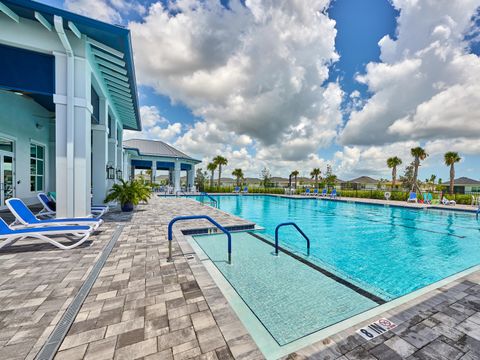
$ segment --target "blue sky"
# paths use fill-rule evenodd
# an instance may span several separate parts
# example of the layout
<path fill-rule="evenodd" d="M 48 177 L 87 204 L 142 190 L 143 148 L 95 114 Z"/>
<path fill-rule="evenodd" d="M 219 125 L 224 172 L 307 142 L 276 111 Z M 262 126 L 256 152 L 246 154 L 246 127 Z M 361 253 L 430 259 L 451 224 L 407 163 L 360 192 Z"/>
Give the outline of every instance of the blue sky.
<path fill-rule="evenodd" d="M 164 140 L 195 156 L 207 161 L 217 154 L 224 154 L 231 160 L 226 172 L 241 166 L 249 176 L 257 176 L 263 166 L 268 166 L 275 175 L 284 175 L 295 168 L 306 175 L 312 167 L 324 168 L 330 163 L 342 179 L 363 175 L 388 178 L 389 173 L 384 164 L 387 156 L 398 155 L 408 164 L 410 146 L 425 146 L 430 155 L 419 173 L 422 179 L 434 173 L 446 180 L 449 171 L 442 163 L 442 154 L 448 150 L 459 151 L 464 159 L 457 167 L 457 174 L 479 179 L 480 146 L 476 144 L 480 129 L 470 124 L 478 118 L 478 87 L 480 42 L 480 0 L 437 1 L 420 0 L 416 3 L 403 0 L 315 0 L 294 5 L 288 1 L 267 0 L 254 4 L 242 0 L 204 1 L 193 4 L 184 0 L 172 1 L 74 0 L 42 0 L 49 4 L 129 27 L 132 32 L 140 102 L 145 125 L 143 134 L 130 135 Z"/>

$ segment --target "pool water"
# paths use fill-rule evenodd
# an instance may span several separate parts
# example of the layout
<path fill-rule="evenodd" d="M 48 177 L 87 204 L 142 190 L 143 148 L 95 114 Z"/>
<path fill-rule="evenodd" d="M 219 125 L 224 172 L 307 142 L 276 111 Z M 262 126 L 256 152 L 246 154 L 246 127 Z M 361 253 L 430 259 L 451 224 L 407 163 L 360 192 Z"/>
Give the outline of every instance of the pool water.
<path fill-rule="evenodd" d="M 480 230 L 479 223 L 473 214 L 435 210 L 420 210 L 354 203 L 308 199 L 293 199 L 271 196 L 233 196 L 214 196 L 220 209 L 254 222 L 265 228 L 261 235 L 273 241 L 276 224 L 293 220 L 311 240 L 310 256 L 306 256 L 306 241 L 291 228 L 281 228 L 280 233 L 280 245 L 324 269 L 387 301 L 409 293 L 473 266 L 480 264 Z M 233 243 L 233 255 L 236 267 L 246 265 L 253 254 L 242 248 L 244 239 L 235 237 Z M 226 245 L 222 245 L 215 256 L 224 256 Z M 307 276 L 304 286 L 315 286 L 314 281 Z M 270 246 L 252 238 L 248 238 L 249 246 L 257 241 L 262 246 Z M 207 240 L 201 242 L 201 247 L 209 247 Z M 267 283 L 272 280 L 265 274 Z M 301 286 L 297 281 L 294 286 Z M 266 263 L 273 260 L 264 259 Z"/>
<path fill-rule="evenodd" d="M 272 254 L 273 247 L 247 233 L 232 233 L 232 241 L 234 245 L 233 261 L 231 265 L 226 262 L 227 241 L 225 235 L 214 235 L 194 236 L 195 240 L 271 335 L 276 341 L 281 346 L 340 321 L 377 306 L 377 303 L 315 270 L 292 257 L 282 253 L 277 257 Z"/>

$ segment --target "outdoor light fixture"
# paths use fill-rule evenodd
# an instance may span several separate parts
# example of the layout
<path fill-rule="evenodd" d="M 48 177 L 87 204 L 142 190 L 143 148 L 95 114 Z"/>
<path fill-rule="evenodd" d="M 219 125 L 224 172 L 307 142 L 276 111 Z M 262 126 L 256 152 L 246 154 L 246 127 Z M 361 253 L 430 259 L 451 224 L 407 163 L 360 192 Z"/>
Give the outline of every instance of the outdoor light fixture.
<path fill-rule="evenodd" d="M 115 170 L 113 166 L 109 165 L 107 165 L 106 168 L 107 175 L 107 179 L 113 180 L 114 178 L 115 180 Z"/>
<path fill-rule="evenodd" d="M 122 179 L 122 171 L 121 169 L 117 169 L 116 173 L 117 177 L 117 179 Z"/>

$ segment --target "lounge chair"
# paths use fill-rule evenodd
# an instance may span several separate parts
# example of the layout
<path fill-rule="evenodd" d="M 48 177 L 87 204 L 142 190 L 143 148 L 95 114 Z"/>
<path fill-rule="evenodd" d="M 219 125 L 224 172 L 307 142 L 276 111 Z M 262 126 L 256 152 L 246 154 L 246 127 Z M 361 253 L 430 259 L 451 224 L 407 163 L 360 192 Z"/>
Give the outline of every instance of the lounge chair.
<path fill-rule="evenodd" d="M 245 186 L 242 192 L 244 193 L 248 193 L 248 188 L 249 187 Z"/>
<path fill-rule="evenodd" d="M 38 193 L 37 197 L 44 208 L 36 215 L 50 217 L 55 217 L 56 211 L 51 204 L 51 199 L 55 204 L 55 198 L 53 197 L 49 198 L 45 193 Z M 91 208 L 92 215 L 96 217 L 100 217 L 109 211 L 109 205 L 92 205 Z"/>
<path fill-rule="evenodd" d="M 441 201 L 442 204 L 445 205 L 456 205 L 456 201 L 447 199 L 446 197 L 443 197 Z"/>
<path fill-rule="evenodd" d="M 323 189 L 321 194 L 320 195 L 320 196 L 325 197 L 327 196 L 327 189 Z"/>
<path fill-rule="evenodd" d="M 90 226 L 53 226 L 37 228 L 29 228 L 13 229 L 6 224 L 4 220 L 0 218 L 0 239 L 3 240 L 0 244 L 0 248 L 8 246 L 19 240 L 27 238 L 33 238 L 45 241 L 61 249 L 67 250 L 79 246 L 87 240 L 93 230 Z M 72 245 L 65 245 L 51 238 L 51 236 L 58 236 L 61 235 L 72 235 L 77 241 L 68 238 L 69 241 L 75 241 Z"/>
<path fill-rule="evenodd" d="M 26 227 L 57 226 L 86 225 L 92 227 L 95 231 L 103 222 L 103 220 L 96 218 L 62 218 L 42 220 L 38 219 L 23 202 L 23 201 L 17 198 L 11 198 L 6 201 L 7 206 L 14 216 L 15 216 L 16 220 L 12 225 L 20 224 Z"/>
<path fill-rule="evenodd" d="M 330 198 L 335 198 L 337 197 L 337 193 L 336 188 L 334 188 L 329 195 Z"/>
<path fill-rule="evenodd" d="M 313 196 L 318 196 L 319 194 L 319 192 L 317 188 L 315 188 L 313 192 Z"/>
<path fill-rule="evenodd" d="M 418 201 L 417 197 L 416 192 L 411 191 L 407 200 L 407 202 L 413 202 L 417 203 Z"/>
<path fill-rule="evenodd" d="M 423 196 L 423 200 L 424 204 L 431 204 L 432 200 L 432 194 L 430 193 L 424 193 Z"/>
<path fill-rule="evenodd" d="M 240 187 L 238 186 L 237 185 L 234 189 L 233 193 L 239 193 L 240 191 Z"/>
<path fill-rule="evenodd" d="M 304 195 L 309 196 L 311 194 L 310 189 L 311 188 L 306 188 L 304 194 Z"/>

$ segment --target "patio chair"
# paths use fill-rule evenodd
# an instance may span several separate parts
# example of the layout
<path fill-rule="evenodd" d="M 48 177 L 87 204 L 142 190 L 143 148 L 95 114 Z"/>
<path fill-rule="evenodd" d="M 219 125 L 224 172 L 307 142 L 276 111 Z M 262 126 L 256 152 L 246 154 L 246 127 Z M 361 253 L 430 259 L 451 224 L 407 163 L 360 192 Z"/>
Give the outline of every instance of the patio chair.
<path fill-rule="evenodd" d="M 317 188 L 315 188 L 313 192 L 313 196 L 318 196 L 319 194 L 319 192 Z"/>
<path fill-rule="evenodd" d="M 89 237 L 93 229 L 89 226 L 53 226 L 37 228 L 30 228 L 12 229 L 4 220 L 0 218 L 0 240 L 4 240 L 0 244 L 0 249 L 13 244 L 17 241 L 27 238 L 32 238 L 45 241 L 61 249 L 67 250 L 75 248 L 85 242 Z M 66 238 L 70 241 L 76 241 L 70 245 L 65 245 L 51 238 L 51 236 L 58 236 L 60 235 L 70 235 L 77 239 Z"/>
<path fill-rule="evenodd" d="M 441 201 L 442 204 L 445 205 L 456 205 L 456 201 L 452 200 L 450 200 L 444 196 Z"/>
<path fill-rule="evenodd" d="M 304 194 L 304 195 L 309 196 L 311 194 L 310 189 L 311 188 L 306 188 Z"/>
<path fill-rule="evenodd" d="M 93 218 L 62 218 L 42 220 L 38 219 L 24 203 L 21 199 L 15 198 L 11 198 L 6 201 L 7 206 L 14 216 L 15 216 L 16 220 L 12 225 L 20 224 L 25 227 L 58 226 L 83 225 L 91 226 L 95 230 L 103 223 L 103 219 Z"/>
<path fill-rule="evenodd" d="M 323 189 L 321 194 L 320 195 L 320 196 L 325 197 L 327 196 L 327 189 L 325 189 L 327 188 Z"/>
<path fill-rule="evenodd" d="M 407 200 L 407 202 L 412 202 L 416 203 L 418 202 L 416 192 L 411 191 Z"/>
<path fill-rule="evenodd" d="M 240 191 L 240 187 L 238 186 L 237 185 L 234 189 L 233 193 L 237 193 L 237 195 Z"/>
<path fill-rule="evenodd" d="M 334 188 L 329 195 L 330 198 L 335 198 L 337 197 L 337 193 L 336 188 Z"/>
<path fill-rule="evenodd" d="M 52 202 L 55 203 L 54 198 L 48 196 L 44 193 L 40 193 L 36 196 L 44 208 L 36 215 L 50 217 L 55 217 L 56 209 L 52 206 Z M 98 218 L 102 216 L 109 211 L 109 205 L 92 205 L 91 208 L 92 215 Z"/>
<path fill-rule="evenodd" d="M 248 193 L 248 188 L 249 187 L 245 186 L 242 192 L 244 193 Z"/>

